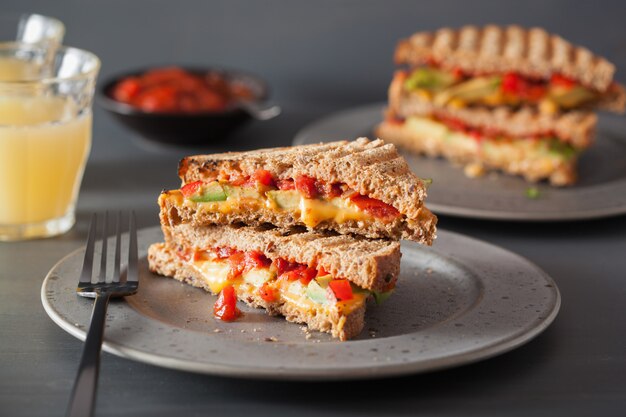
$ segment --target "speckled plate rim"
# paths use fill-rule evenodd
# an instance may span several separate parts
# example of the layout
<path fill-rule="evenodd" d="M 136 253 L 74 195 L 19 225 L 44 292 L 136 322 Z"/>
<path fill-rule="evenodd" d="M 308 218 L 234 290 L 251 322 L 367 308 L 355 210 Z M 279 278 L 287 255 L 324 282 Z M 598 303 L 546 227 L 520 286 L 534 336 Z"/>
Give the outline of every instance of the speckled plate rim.
<path fill-rule="evenodd" d="M 514 253 L 494 245 L 456 233 L 438 230 L 439 249 L 423 248 L 440 253 L 450 251 L 451 261 L 478 273 L 489 275 L 489 269 L 482 270 L 478 263 L 471 265 L 472 252 L 479 251 L 484 259 L 499 259 L 517 265 L 528 276 L 544 284 L 550 296 L 545 305 L 538 304 L 537 314 L 522 318 L 524 325 L 506 329 L 505 334 L 492 335 L 493 341 L 479 345 L 472 345 L 471 340 L 461 341 L 462 349 L 457 346 L 455 352 L 442 351 L 440 356 L 427 361 L 419 360 L 394 364 L 376 363 L 366 367 L 333 367 L 314 369 L 295 369 L 224 365 L 218 361 L 200 362 L 171 357 L 160 353 L 152 353 L 110 338 L 105 334 L 103 350 L 121 357 L 157 366 L 196 373 L 251 379 L 317 381 L 385 378 L 434 371 L 469 364 L 511 351 L 537 337 L 554 321 L 560 309 L 561 297 L 555 282 L 541 269 L 526 259 Z M 72 252 L 55 264 L 45 278 L 41 288 L 41 302 L 47 314 L 62 329 L 83 342 L 86 337 L 86 331 L 65 319 L 57 309 L 54 301 L 48 299 L 47 290 L 51 277 L 59 267 L 70 262 L 82 265 L 84 247 Z M 147 254 L 147 246 L 155 240 L 146 241 L 145 236 L 153 236 L 158 227 L 139 230 L 140 259 Z M 311 346 L 316 348 L 340 347 L 348 343 L 362 343 L 369 348 L 386 339 L 369 339 L 350 342 L 339 342 Z M 455 332 L 455 325 L 450 320 L 434 327 L 438 333 L 449 331 Z M 493 276 L 480 282 L 488 291 L 497 278 L 497 271 L 491 271 Z M 518 285 L 507 285 L 506 291 L 494 291 L 498 297 L 505 292 L 514 298 Z M 455 323 L 463 323 L 464 314 L 454 319 Z M 465 316 L 476 315 L 476 309 L 465 312 Z M 127 303 L 121 301 L 127 310 L 131 310 Z M 148 317 L 136 315 L 147 321 L 152 320 Z M 412 242 L 407 243 L 418 248 L 422 247 Z M 72 286 L 77 277 L 65 277 L 72 280 Z M 399 340 L 406 335 L 392 337 Z M 482 310 L 488 309 L 489 305 L 483 305 Z M 485 303 L 484 297 L 478 303 Z M 88 316 L 85 322 L 89 323 Z"/>
<path fill-rule="evenodd" d="M 463 207 L 457 205 L 439 204 L 431 198 L 428 201 L 428 207 L 437 214 L 496 221 L 541 222 L 586 220 L 603 218 L 626 214 L 626 204 L 618 205 L 607 204 L 604 208 L 599 200 L 593 200 L 599 205 L 591 209 L 582 210 L 569 207 L 565 211 L 559 208 L 551 209 L 547 206 L 545 211 L 503 210 L 493 210 L 482 208 Z M 359 119 L 368 114 L 373 116 L 372 120 L 379 120 L 387 103 L 380 102 L 347 109 L 336 112 L 316 120 L 299 130 L 292 141 L 293 145 L 299 145 L 319 142 L 328 138 L 328 140 L 355 139 L 357 135 L 362 135 L 373 126 L 361 125 Z M 605 188 L 607 193 L 626 194 L 626 176 L 623 180 L 592 187 L 593 191 Z M 596 196 L 579 192 L 580 198 L 592 198 Z"/>

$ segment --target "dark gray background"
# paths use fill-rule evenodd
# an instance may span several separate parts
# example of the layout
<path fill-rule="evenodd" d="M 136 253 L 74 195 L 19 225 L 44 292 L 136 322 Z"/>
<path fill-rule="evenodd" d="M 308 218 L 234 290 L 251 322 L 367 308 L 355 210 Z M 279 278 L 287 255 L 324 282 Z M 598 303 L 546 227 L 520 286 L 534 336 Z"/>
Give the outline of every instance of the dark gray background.
<path fill-rule="evenodd" d="M 327 415 L 548 416 L 623 416 L 626 412 L 626 282 L 626 216 L 604 220 L 546 225 L 483 222 L 442 217 L 439 226 L 492 242 L 526 256 L 554 277 L 563 295 L 563 308 L 555 323 L 535 341 L 513 352 L 485 362 L 443 372 L 391 380 L 349 383 L 307 384 L 243 381 L 174 372 L 104 354 L 97 415 L 169 416 L 174 415 Z M 255 71 L 271 83 L 274 99 L 284 107 L 284 114 L 274 121 L 254 124 L 217 148 L 287 144 L 302 125 L 337 110 L 384 99 L 393 68 L 391 57 L 396 40 L 418 30 L 467 24 L 510 23 L 542 26 L 608 57 L 620 68 L 616 79 L 626 81 L 626 3 L 617 1 L 431 1 L 314 1 L 60 1 L 2 0 L 1 11 L 29 11 L 56 16 L 67 24 L 66 44 L 91 50 L 103 59 L 102 80 L 114 73 L 156 63 L 215 64 Z M 44 275 L 56 261 L 83 243 L 89 211 L 133 208 L 138 211 L 140 226 L 157 225 L 155 199 L 161 189 L 177 186 L 176 163 L 180 157 L 196 150 L 152 150 L 118 125 L 96 106 L 93 147 L 79 201 L 77 226 L 68 234 L 58 238 L 0 245 L 0 416 L 62 416 L 83 345 L 49 321 L 39 302 L 39 289 Z"/>

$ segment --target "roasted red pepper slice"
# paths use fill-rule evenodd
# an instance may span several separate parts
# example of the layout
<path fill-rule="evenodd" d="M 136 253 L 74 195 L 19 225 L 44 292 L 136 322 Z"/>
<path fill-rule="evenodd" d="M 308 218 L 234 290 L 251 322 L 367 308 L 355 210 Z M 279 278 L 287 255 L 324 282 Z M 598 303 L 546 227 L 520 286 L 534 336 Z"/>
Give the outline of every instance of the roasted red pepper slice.
<path fill-rule="evenodd" d="M 264 301 L 268 302 L 273 302 L 277 300 L 276 290 L 267 283 L 264 283 L 259 290 L 259 294 Z"/>
<path fill-rule="evenodd" d="M 353 299 L 353 294 L 351 286 L 349 282 L 345 279 L 335 279 L 329 282 L 330 287 L 338 301 L 345 301 Z"/>
<path fill-rule="evenodd" d="M 313 279 L 317 276 L 317 270 L 314 268 L 310 268 L 304 265 L 300 265 L 283 273 L 278 277 L 290 281 L 300 280 L 301 284 L 307 285 Z"/>
<path fill-rule="evenodd" d="M 234 279 L 241 275 L 244 272 L 246 264 L 245 263 L 245 254 L 242 252 L 237 252 L 228 257 L 228 262 L 230 266 L 230 270 L 228 276 L 229 279 Z"/>
<path fill-rule="evenodd" d="M 236 306 L 237 299 L 236 296 L 236 291 L 232 285 L 229 285 L 223 288 L 213 308 L 215 317 L 223 321 L 233 321 L 238 318 L 241 314 L 240 310 Z"/>
<path fill-rule="evenodd" d="M 184 197 L 189 197 L 197 193 L 200 188 L 202 184 L 202 181 L 194 181 L 196 182 L 189 183 L 183 186 L 180 190 Z"/>
<path fill-rule="evenodd" d="M 256 251 L 250 251 L 245 253 L 244 260 L 245 267 L 244 268 L 244 272 L 248 271 L 255 268 L 263 268 L 267 267 L 271 264 L 271 260 L 268 259 L 263 253 Z"/>
<path fill-rule="evenodd" d="M 551 77 L 550 83 L 556 86 L 567 88 L 571 88 L 575 86 L 577 82 L 573 80 L 560 74 L 553 74 Z"/>
<path fill-rule="evenodd" d="M 274 260 L 274 265 L 276 268 L 277 275 L 279 276 L 286 272 L 294 269 L 298 267 L 298 265 L 299 264 L 290 262 L 285 259 L 281 258 L 278 258 Z"/>
<path fill-rule="evenodd" d="M 316 179 L 306 176 L 302 175 L 295 178 L 295 184 L 296 190 L 307 198 L 312 199 L 318 197 L 318 190 L 316 184 Z"/>
<path fill-rule="evenodd" d="M 517 95 L 521 93 L 525 88 L 525 83 L 523 79 L 517 74 L 512 72 L 508 72 L 503 76 L 502 81 L 501 87 L 503 91 L 510 94 Z"/>
<path fill-rule="evenodd" d="M 400 212 L 394 207 L 379 200 L 361 195 L 357 194 L 350 198 L 357 207 L 375 217 L 385 220 L 392 220 L 399 216 Z"/>
<path fill-rule="evenodd" d="M 268 170 L 259 169 L 254 173 L 252 178 L 255 182 L 265 186 L 274 187 L 276 186 L 276 184 L 273 176 L 271 172 L 267 171 Z"/>
<path fill-rule="evenodd" d="M 310 281 L 314 279 L 317 275 L 317 270 L 314 268 L 303 267 L 300 272 L 299 277 L 300 282 L 304 285 L 308 285 Z"/>

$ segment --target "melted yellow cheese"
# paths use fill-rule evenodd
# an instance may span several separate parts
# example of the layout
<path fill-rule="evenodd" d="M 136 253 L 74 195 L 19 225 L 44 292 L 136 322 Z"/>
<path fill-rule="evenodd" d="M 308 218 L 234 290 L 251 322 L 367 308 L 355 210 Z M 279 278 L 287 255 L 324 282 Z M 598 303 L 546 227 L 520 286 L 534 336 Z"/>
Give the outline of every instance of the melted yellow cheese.
<path fill-rule="evenodd" d="M 230 284 L 228 277 L 230 269 L 229 265 L 225 262 L 219 262 L 208 260 L 199 260 L 192 263 L 193 267 L 200 273 L 212 292 L 216 294 L 221 292 L 223 288 Z"/>
<path fill-rule="evenodd" d="M 373 217 L 360 210 L 346 199 L 338 198 L 334 198 L 329 201 L 314 199 L 309 199 L 302 197 L 300 203 L 300 217 L 302 222 L 309 227 L 315 227 L 321 222 L 330 220 L 336 223 L 340 224 L 350 220 L 367 220 Z"/>
<path fill-rule="evenodd" d="M 278 303 L 287 302 L 295 306 L 300 310 L 310 312 L 315 311 L 327 313 L 334 309 L 344 314 L 348 314 L 363 305 L 370 293 L 366 291 L 355 291 L 351 300 L 343 302 L 321 304 L 310 299 L 307 295 L 307 286 L 298 281 L 276 280 L 276 274 L 268 268 L 255 268 L 234 279 L 229 279 L 230 266 L 228 262 L 214 258 L 202 258 L 190 261 L 192 267 L 200 273 L 212 293 L 218 294 L 228 285 L 232 285 L 239 291 L 250 294 L 256 292 L 265 282 L 271 282 L 273 287 L 278 293 Z"/>
<path fill-rule="evenodd" d="M 258 193 L 258 197 L 252 197 L 235 195 L 229 196 L 223 201 L 197 202 L 183 197 L 179 190 L 173 190 L 161 195 L 161 198 L 168 198 L 176 204 L 191 208 L 201 212 L 217 212 L 225 214 L 241 211 L 256 211 L 263 208 L 279 212 L 284 211 L 290 212 L 304 224 L 309 227 L 314 227 L 325 221 L 330 221 L 340 224 L 349 221 L 371 221 L 375 218 L 355 205 L 350 199 L 337 197 L 329 199 L 312 199 L 306 198 L 295 191 L 274 191 L 278 193 L 295 193 L 299 199 L 298 203 L 288 207 L 283 207 L 267 194 Z"/>

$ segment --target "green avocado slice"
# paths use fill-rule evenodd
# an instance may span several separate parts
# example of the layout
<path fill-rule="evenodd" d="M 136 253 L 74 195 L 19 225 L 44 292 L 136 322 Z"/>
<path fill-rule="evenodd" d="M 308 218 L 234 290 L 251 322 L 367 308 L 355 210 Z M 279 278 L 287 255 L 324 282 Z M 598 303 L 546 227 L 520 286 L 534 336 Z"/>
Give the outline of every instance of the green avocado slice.
<path fill-rule="evenodd" d="M 281 209 L 290 210 L 294 210 L 298 208 L 300 204 L 301 196 L 297 191 L 291 190 L 274 190 L 267 192 L 267 196 L 275 202 Z"/>
<path fill-rule="evenodd" d="M 438 90 L 446 88 L 452 85 L 456 80 L 453 74 L 432 68 L 418 68 L 404 81 L 404 88 L 410 91 L 419 89 Z"/>
<path fill-rule="evenodd" d="M 316 280 L 311 280 L 308 285 L 306 293 L 309 299 L 320 304 L 324 304 L 329 301 L 326 295 L 327 291 L 318 284 Z"/>
<path fill-rule="evenodd" d="M 259 191 L 254 187 L 244 187 L 227 185 L 223 185 L 224 192 L 227 197 L 240 198 L 262 199 L 262 197 Z"/>
<path fill-rule="evenodd" d="M 472 79 L 454 86 L 442 92 L 435 97 L 435 104 L 444 105 L 454 98 L 459 99 L 465 102 L 474 102 L 492 94 L 500 88 L 501 82 L 501 77 L 481 77 Z"/>
<path fill-rule="evenodd" d="M 212 182 L 202 188 L 201 194 L 190 197 L 190 200 L 197 202 L 210 202 L 225 201 L 227 197 L 222 186 L 217 182 Z"/>

